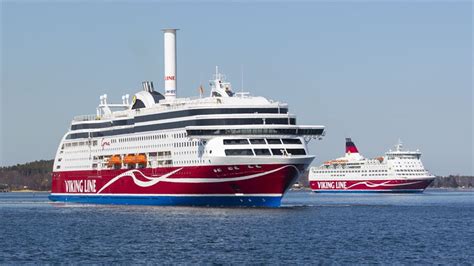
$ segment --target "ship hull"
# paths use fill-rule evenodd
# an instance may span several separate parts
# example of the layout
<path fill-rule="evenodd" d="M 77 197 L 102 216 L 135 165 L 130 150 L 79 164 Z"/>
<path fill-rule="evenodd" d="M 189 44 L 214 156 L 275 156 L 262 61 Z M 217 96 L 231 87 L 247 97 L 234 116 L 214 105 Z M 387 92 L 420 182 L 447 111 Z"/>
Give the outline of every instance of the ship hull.
<path fill-rule="evenodd" d="M 371 192 L 382 193 L 421 193 L 431 184 L 435 177 L 427 177 L 429 178 L 409 179 L 395 179 L 389 180 L 385 179 L 373 180 L 336 180 L 338 181 L 330 180 L 311 180 L 310 185 L 313 192 L 322 193 L 327 192 L 331 193 L 340 192 L 347 192 L 352 193 L 356 192 L 367 193 Z"/>
<path fill-rule="evenodd" d="M 53 173 L 52 191 L 49 197 L 52 201 L 101 204 L 180 206 L 242 206 L 275 207 L 280 206 L 282 197 L 287 190 L 307 168 L 309 163 L 302 164 L 281 164 L 198 166 L 157 168 L 124 169 L 116 170 L 66 171 Z"/>

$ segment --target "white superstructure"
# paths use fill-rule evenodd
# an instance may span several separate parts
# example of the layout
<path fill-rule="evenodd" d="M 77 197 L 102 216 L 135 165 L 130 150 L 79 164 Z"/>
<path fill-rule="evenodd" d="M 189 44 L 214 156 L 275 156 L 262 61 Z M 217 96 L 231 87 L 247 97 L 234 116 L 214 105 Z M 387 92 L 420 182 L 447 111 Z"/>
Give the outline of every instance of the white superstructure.
<path fill-rule="evenodd" d="M 231 85 L 218 70 L 210 81 L 209 97 L 177 98 L 176 47 L 176 29 L 164 29 L 164 91 L 164 95 L 156 91 L 152 81 L 142 82 L 142 90 L 133 96 L 131 102 L 128 94 L 123 96 L 121 104 L 109 104 L 106 95 L 100 96 L 100 102 L 95 115 L 78 116 L 73 119 L 70 129 L 64 136 L 59 146 L 54 164 L 54 171 L 96 170 L 210 165 L 226 163 L 230 156 L 245 157 L 230 159 L 256 163 L 283 163 L 289 158 L 308 157 L 307 142 L 312 138 L 322 137 L 324 130 L 324 126 L 296 126 L 296 116 L 288 112 L 288 104 L 252 96 L 247 93 L 234 93 Z M 125 163 L 127 155 L 144 156 L 136 163 Z M 120 159 L 121 163 L 111 163 L 112 156 Z M 227 140 L 240 143 L 226 144 Z"/>

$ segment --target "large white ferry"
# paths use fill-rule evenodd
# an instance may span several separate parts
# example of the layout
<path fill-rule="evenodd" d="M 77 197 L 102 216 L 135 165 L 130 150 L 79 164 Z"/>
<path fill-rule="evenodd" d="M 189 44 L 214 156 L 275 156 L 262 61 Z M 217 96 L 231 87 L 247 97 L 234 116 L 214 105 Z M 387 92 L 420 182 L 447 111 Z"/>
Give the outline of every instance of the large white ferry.
<path fill-rule="evenodd" d="M 384 156 L 373 159 L 367 159 L 362 156 L 350 138 L 346 138 L 346 152 L 344 157 L 329 161 L 318 167 L 313 167 L 310 169 L 309 178 L 311 189 L 315 192 L 421 192 L 434 180 L 435 176 L 431 175 L 424 167 L 420 159 L 421 155 L 419 151 L 404 151 L 400 140 L 395 150 L 386 152 Z"/>
<path fill-rule="evenodd" d="M 296 116 L 288 112 L 288 105 L 261 97 L 253 97 L 246 93 L 234 93 L 230 83 L 217 71 L 210 83 L 210 97 L 202 97 L 192 98 L 176 98 L 176 29 L 164 29 L 165 95 L 154 90 L 153 82 L 142 82 L 143 90 L 135 94 L 130 104 L 128 95 L 123 95 L 121 104 L 109 104 L 106 95 L 100 96 L 100 102 L 95 115 L 75 117 L 69 130 L 61 140 L 54 162 L 50 200 L 57 201 L 118 204 L 246 206 L 279 206 L 283 194 L 307 168 L 315 157 L 308 152 L 307 143 L 314 138 L 320 138 L 324 133 L 324 126 L 296 126 Z"/>

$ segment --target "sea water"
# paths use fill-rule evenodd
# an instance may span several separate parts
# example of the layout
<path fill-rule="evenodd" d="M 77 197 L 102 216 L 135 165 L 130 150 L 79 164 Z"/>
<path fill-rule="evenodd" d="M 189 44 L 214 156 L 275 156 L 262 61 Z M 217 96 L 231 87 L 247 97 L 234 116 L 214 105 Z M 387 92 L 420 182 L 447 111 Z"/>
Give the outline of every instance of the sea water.
<path fill-rule="evenodd" d="M 318 194 L 307 191 L 288 192 L 281 208 L 233 208 L 114 206 L 51 203 L 47 198 L 48 193 L 0 193 L 0 264 L 35 263 L 187 263 L 255 263 L 262 264 L 285 263 L 299 264 L 318 263 L 401 263 L 405 264 L 420 263 L 474 263 L 474 191 L 458 191 L 428 190 L 421 194 Z"/>

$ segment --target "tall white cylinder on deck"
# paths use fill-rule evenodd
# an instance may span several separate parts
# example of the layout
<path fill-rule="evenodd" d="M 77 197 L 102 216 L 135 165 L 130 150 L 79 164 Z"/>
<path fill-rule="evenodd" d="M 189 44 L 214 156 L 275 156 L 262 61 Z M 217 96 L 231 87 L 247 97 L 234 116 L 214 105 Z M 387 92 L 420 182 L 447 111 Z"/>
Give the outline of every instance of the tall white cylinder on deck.
<path fill-rule="evenodd" d="M 176 50 L 176 33 L 177 29 L 163 29 L 164 35 L 164 63 L 165 99 L 175 99 L 177 92 L 177 64 L 176 57 L 177 59 Z"/>

